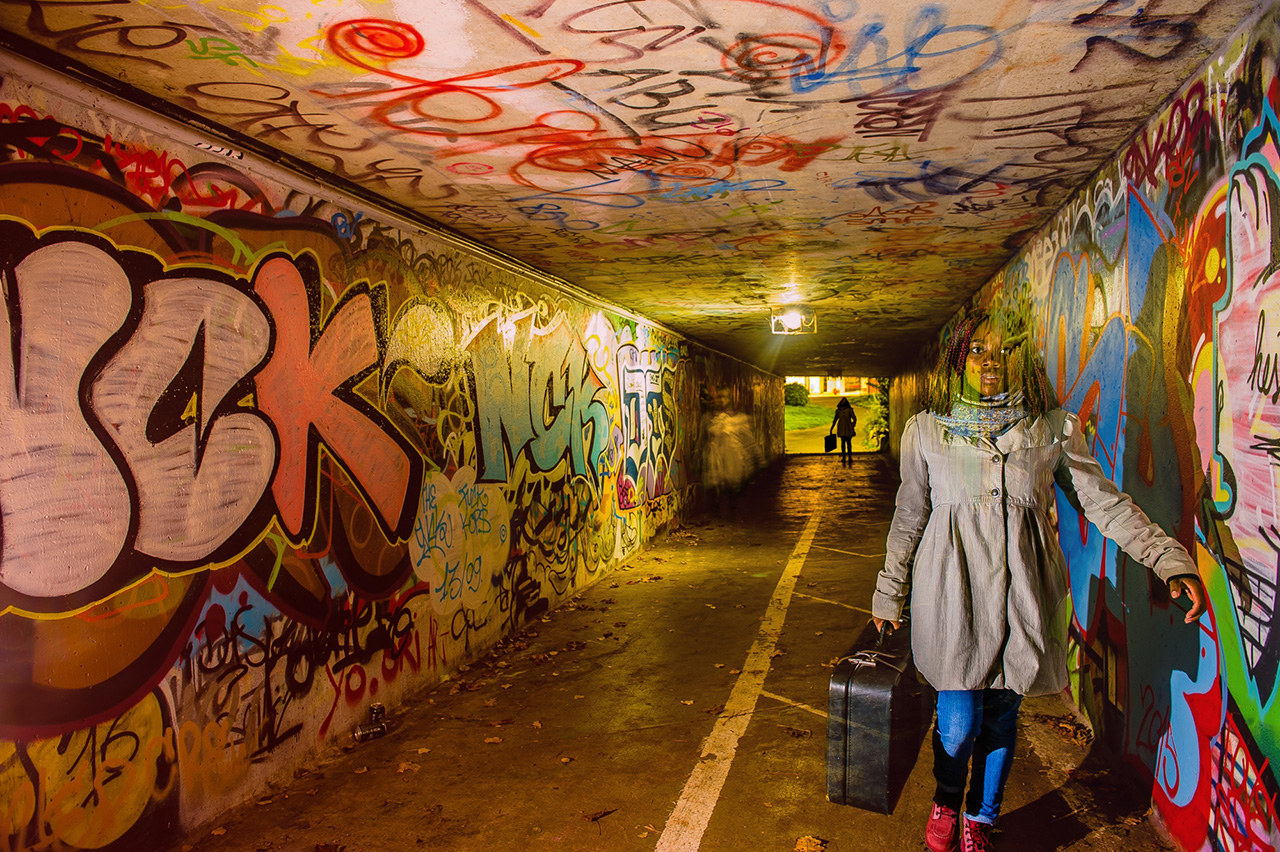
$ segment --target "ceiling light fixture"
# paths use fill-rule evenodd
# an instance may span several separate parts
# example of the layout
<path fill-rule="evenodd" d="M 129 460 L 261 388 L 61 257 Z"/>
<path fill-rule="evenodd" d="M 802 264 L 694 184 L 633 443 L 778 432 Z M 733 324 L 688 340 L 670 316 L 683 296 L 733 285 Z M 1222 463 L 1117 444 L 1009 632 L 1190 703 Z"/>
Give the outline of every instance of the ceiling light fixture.
<path fill-rule="evenodd" d="M 773 334 L 788 335 L 816 333 L 816 314 L 813 308 L 805 305 L 790 305 L 783 308 L 777 308 L 771 309 L 771 330 Z"/>

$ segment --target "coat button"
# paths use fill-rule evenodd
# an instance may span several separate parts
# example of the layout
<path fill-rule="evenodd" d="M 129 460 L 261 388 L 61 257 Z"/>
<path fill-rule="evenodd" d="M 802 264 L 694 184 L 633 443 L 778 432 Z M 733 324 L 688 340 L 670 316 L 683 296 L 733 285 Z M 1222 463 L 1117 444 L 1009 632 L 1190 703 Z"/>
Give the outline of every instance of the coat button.
<path fill-rule="evenodd" d="M 993 455 L 991 458 L 992 462 L 997 463 L 999 463 L 1001 459 L 999 455 Z"/>
<path fill-rule="evenodd" d="M 993 488 L 991 491 L 991 496 L 995 497 L 999 497 L 1000 492 L 998 488 Z"/>

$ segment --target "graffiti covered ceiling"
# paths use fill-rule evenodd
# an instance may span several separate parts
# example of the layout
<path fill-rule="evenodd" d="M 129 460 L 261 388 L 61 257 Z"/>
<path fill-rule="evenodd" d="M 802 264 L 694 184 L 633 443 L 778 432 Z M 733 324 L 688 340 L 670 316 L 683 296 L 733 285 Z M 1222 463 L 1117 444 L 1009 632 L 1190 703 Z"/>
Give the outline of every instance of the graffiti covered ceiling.
<path fill-rule="evenodd" d="M 0 5 L 1 41 L 39 60 L 67 66 L 224 131 L 231 143 L 285 155 L 620 305 L 779 375 L 893 373 L 1210 54 L 1257 6 L 1256 0 L 903 0 L 280 0 L 8 1 Z M 797 301 L 816 308 L 818 334 L 777 338 L 769 333 L 770 310 Z M 1134 139 L 1121 163 L 1133 176 L 1174 167 L 1163 156 L 1172 139 Z"/>

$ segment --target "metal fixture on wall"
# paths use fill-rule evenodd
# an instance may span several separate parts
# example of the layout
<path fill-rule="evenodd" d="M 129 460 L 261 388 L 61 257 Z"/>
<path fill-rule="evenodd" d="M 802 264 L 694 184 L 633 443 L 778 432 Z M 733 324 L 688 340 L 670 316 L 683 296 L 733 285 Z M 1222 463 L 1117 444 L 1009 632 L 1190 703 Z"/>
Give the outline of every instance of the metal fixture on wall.
<path fill-rule="evenodd" d="M 773 334 L 782 335 L 807 334 L 816 332 L 816 313 L 812 307 L 793 304 L 771 309 L 771 329 Z"/>

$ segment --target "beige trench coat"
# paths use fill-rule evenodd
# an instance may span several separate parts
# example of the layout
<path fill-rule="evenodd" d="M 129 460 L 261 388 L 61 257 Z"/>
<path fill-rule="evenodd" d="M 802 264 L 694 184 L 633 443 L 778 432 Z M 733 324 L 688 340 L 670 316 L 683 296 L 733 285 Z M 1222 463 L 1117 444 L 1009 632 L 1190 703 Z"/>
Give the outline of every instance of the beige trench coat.
<path fill-rule="evenodd" d="M 1027 696 L 1057 691 L 1066 685 L 1066 633 L 1069 620 L 1068 576 L 1052 514 L 1055 481 L 1100 531 L 1165 581 L 1198 573 L 1190 556 L 1178 542 L 1168 536 L 1107 478 L 1087 447 L 1077 417 L 1056 409 L 1042 416 L 1024 418 L 995 440 L 953 437 L 931 413 L 919 413 L 907 423 L 901 443 L 901 483 L 888 539 L 885 565 L 878 577 L 872 607 L 875 617 L 898 621 L 910 585 L 912 646 L 918 670 L 938 690 L 1005 688 Z"/>

